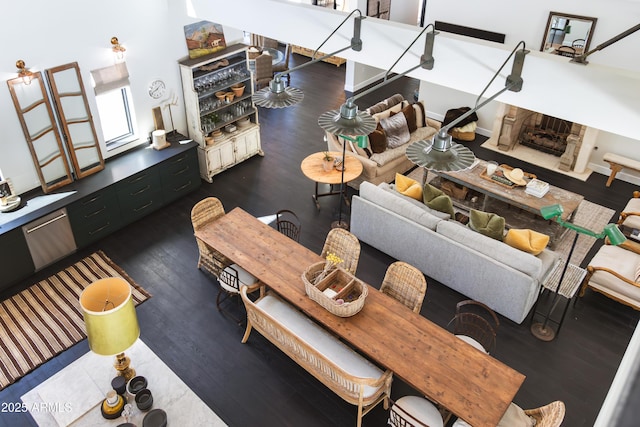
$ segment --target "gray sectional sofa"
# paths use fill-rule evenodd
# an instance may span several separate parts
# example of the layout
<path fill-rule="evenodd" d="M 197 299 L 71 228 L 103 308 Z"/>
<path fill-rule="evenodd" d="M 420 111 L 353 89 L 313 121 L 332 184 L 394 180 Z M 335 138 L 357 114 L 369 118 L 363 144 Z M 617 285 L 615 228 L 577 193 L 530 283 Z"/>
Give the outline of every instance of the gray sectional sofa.
<path fill-rule="evenodd" d="M 539 294 L 541 284 L 560 259 L 559 255 L 547 249 L 536 256 L 514 248 L 502 242 L 483 235 L 452 219 L 446 214 L 432 210 L 420 202 L 397 193 L 390 184 L 384 183 L 378 185 L 362 182 L 359 194 L 352 198 L 351 231 L 362 241 L 395 258 L 409 263 L 418 268 L 426 275 L 472 299 L 482 302 L 497 312 L 517 323 L 523 323 Z"/>

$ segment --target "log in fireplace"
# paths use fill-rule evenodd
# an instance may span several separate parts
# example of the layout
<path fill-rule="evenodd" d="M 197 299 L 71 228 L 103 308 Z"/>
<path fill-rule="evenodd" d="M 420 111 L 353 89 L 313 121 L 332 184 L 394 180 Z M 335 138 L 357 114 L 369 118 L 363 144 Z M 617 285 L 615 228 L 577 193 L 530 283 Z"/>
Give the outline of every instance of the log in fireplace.
<path fill-rule="evenodd" d="M 560 157 L 564 154 L 567 148 L 567 139 L 571 132 L 573 123 L 565 120 L 542 114 L 539 123 L 525 120 L 518 137 L 517 143 Z M 531 113 L 532 116 L 537 113 Z"/>

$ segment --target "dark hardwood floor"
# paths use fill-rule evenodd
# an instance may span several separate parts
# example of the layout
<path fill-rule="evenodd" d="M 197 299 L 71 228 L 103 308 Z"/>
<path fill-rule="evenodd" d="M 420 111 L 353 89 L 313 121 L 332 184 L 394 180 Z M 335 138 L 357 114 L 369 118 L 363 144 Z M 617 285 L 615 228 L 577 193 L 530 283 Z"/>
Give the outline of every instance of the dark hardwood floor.
<path fill-rule="evenodd" d="M 337 217 L 338 198 L 322 198 L 319 212 L 312 201 L 313 183 L 303 176 L 299 164 L 309 154 L 327 148 L 316 119 L 322 112 L 336 108 L 345 100 L 343 67 L 320 63 L 291 74 L 291 84 L 304 90 L 306 99 L 300 104 L 285 110 L 260 110 L 264 157 L 255 157 L 216 176 L 212 184 L 205 183 L 194 193 L 42 271 L 15 287 L 17 291 L 100 248 L 154 296 L 137 309 L 143 341 L 230 426 L 354 426 L 357 409 L 341 400 L 255 331 L 246 345 L 240 342 L 244 329 L 216 310 L 214 301 L 219 287 L 211 277 L 196 269 L 197 251 L 189 216 L 191 207 L 205 196 L 220 197 L 227 211 L 238 206 L 257 216 L 269 215 L 282 208 L 294 210 L 303 222 L 301 243 L 319 253 L 332 221 Z M 638 320 L 638 312 L 595 293 L 589 293 L 569 312 L 561 334 L 554 342 L 542 342 L 531 336 L 528 320 L 518 325 L 502 317 L 494 357 L 528 376 L 514 401 L 524 408 L 538 407 L 554 400 L 563 400 L 567 408 L 564 427 L 592 426 Z M 617 179 L 609 189 L 605 187 L 606 176 L 594 174 L 584 182 L 529 165 L 479 147 L 479 139 L 468 144 L 479 157 L 519 166 L 554 184 L 585 195 L 588 200 L 611 207 L 619 212 L 636 188 Z M 0 402 L 20 402 L 20 396 L 89 350 L 86 339 L 0 392 Z M 428 288 L 422 314 L 444 328 L 453 315 L 456 303 L 465 297 L 428 278 Z M 357 275 L 377 288 L 392 258 L 364 244 Z M 418 83 L 409 79 L 400 80 L 358 101 L 363 108 L 397 92 L 411 100 Z M 35 425 L 28 414 L 0 413 L 0 425 L 9 427 Z M 364 426 L 385 426 L 387 415 L 381 405 L 364 417 Z M 393 398 L 417 393 L 396 378 L 393 385 Z M 416 371 L 428 370 L 430 366 L 415 366 Z M 294 63 L 307 60 L 293 54 Z M 149 377 L 153 385 L 153 373 L 140 373 Z"/>

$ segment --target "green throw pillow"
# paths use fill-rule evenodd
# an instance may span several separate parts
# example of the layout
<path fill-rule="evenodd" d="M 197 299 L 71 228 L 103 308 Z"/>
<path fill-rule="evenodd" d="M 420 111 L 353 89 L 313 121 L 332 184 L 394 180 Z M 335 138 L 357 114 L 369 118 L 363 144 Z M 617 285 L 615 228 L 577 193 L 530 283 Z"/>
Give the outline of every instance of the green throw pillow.
<path fill-rule="evenodd" d="M 430 208 L 448 214 L 453 218 L 455 217 L 455 213 L 452 202 L 449 196 L 445 194 L 439 189 L 433 186 L 426 182 L 423 189 L 423 202 Z"/>
<path fill-rule="evenodd" d="M 472 209 L 470 212 L 469 227 L 475 231 L 497 240 L 502 241 L 503 239 L 505 224 L 505 219 L 502 217 L 493 213 L 484 212 Z"/>

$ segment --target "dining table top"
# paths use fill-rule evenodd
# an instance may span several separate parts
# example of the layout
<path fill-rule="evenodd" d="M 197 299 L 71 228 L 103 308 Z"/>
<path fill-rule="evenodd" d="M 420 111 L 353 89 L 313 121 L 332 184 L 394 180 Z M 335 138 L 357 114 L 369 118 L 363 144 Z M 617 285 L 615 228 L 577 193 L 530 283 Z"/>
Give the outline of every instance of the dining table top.
<path fill-rule="evenodd" d="M 354 316 L 345 318 L 333 315 L 306 295 L 302 275 L 308 266 L 324 260 L 319 255 L 277 231 L 240 208 L 236 208 L 196 232 L 195 236 L 256 277 L 267 286 L 311 318 L 347 342 L 372 361 L 392 372 L 417 391 L 475 427 L 496 426 L 524 381 L 525 376 L 491 356 L 456 338 L 453 334 L 383 293 L 370 289 L 362 310 Z"/>

